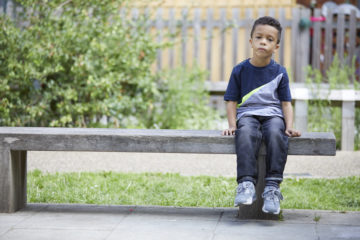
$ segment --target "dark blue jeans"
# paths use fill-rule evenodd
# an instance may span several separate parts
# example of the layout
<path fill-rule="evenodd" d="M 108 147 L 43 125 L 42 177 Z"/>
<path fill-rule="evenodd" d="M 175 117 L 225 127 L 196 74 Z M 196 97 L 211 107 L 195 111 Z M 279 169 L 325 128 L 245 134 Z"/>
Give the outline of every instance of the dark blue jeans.
<path fill-rule="evenodd" d="M 239 183 L 243 181 L 253 181 L 256 185 L 257 177 L 257 161 L 258 153 L 262 140 L 264 140 L 266 148 L 266 174 L 265 181 L 275 181 L 280 183 L 283 178 L 283 172 L 286 164 L 288 145 L 288 138 L 285 133 L 285 123 L 282 117 L 245 116 L 239 119 L 237 123 L 237 129 L 235 133 L 235 139 L 237 159 L 237 182 Z"/>

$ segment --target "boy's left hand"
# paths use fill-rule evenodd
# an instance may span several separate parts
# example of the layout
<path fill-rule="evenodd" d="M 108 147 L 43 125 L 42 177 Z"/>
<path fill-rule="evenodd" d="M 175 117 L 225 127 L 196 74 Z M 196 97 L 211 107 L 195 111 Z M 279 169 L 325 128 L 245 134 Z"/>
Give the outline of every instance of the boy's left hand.
<path fill-rule="evenodd" d="M 301 132 L 294 129 L 287 129 L 286 128 L 285 133 L 288 137 L 297 137 L 301 136 Z"/>

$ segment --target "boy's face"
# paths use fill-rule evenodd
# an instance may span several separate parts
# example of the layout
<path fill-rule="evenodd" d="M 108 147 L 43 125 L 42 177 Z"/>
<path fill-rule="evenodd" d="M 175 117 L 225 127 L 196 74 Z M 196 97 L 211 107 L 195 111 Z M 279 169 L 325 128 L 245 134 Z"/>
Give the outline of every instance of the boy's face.
<path fill-rule="evenodd" d="M 275 27 L 268 25 L 257 25 L 250 40 L 250 43 L 253 49 L 253 57 L 260 58 L 271 58 L 272 54 L 279 48 L 278 39 L 278 31 Z"/>

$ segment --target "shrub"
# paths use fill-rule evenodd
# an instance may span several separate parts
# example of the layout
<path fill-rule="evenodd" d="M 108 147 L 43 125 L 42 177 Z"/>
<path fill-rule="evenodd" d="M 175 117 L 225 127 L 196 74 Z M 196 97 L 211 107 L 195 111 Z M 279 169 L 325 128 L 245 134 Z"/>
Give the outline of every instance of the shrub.
<path fill-rule="evenodd" d="M 208 94 L 204 87 L 204 73 L 197 68 L 189 69 L 182 68 L 154 75 L 151 69 L 156 57 L 157 50 L 170 44 L 157 44 L 147 30 L 147 18 L 143 15 L 136 19 L 125 18 L 121 16 L 120 9 L 127 9 L 125 0 L 84 1 L 80 0 L 64 1 L 24 0 L 20 2 L 23 9 L 22 14 L 12 21 L 5 16 L 0 16 L 0 125 L 12 126 L 111 127 L 155 128 L 209 128 L 216 115 L 207 105 Z"/>
<path fill-rule="evenodd" d="M 167 71 L 161 73 L 159 77 L 159 84 L 161 91 L 160 98 L 157 105 L 154 107 L 153 122 L 157 128 L 193 129 L 208 129 L 215 128 L 216 123 L 219 119 L 219 114 L 214 110 L 208 106 L 209 100 L 209 94 L 205 87 L 206 72 L 203 71 L 196 66 L 192 68 L 182 68 L 182 67 Z"/>
<path fill-rule="evenodd" d="M 145 24 L 145 18 L 141 17 L 136 20 L 125 20 L 120 17 L 119 10 L 123 5 L 125 1 L 97 1 L 93 0 L 85 1 L 67 1 L 65 5 L 61 5 L 62 1 L 25 0 L 21 1 L 23 8 L 23 15 L 12 21 L 1 15 L 0 20 L 0 76 L 1 80 L 0 87 L 1 102 L 0 107 L 1 125 L 24 126 L 46 126 L 89 127 L 100 126 L 100 119 L 105 115 L 109 120 L 107 126 L 113 126 L 124 127 L 122 120 L 128 116 L 140 117 L 146 114 L 148 109 L 153 103 L 158 90 L 154 81 L 155 77 L 150 70 L 156 55 L 156 51 L 160 46 L 153 41 L 150 35 L 146 33 Z"/>

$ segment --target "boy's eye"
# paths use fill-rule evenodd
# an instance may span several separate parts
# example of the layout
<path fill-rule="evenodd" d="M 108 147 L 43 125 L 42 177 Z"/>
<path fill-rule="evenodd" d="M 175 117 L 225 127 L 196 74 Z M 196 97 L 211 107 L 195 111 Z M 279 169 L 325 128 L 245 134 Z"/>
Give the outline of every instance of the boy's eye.
<path fill-rule="evenodd" d="M 269 38 L 268 41 L 272 42 L 274 40 L 271 38 Z"/>

